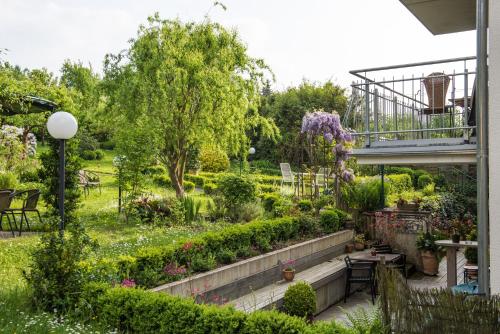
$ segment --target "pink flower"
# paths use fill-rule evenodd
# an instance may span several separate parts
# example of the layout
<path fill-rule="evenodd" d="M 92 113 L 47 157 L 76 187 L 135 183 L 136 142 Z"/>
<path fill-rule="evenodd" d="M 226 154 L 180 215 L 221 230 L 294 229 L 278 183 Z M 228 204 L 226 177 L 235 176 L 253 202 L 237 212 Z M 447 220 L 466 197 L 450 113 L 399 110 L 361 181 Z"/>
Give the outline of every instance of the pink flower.
<path fill-rule="evenodd" d="M 134 280 L 132 279 L 126 278 L 121 282 L 121 286 L 127 288 L 132 288 L 136 286 L 136 284 Z"/>

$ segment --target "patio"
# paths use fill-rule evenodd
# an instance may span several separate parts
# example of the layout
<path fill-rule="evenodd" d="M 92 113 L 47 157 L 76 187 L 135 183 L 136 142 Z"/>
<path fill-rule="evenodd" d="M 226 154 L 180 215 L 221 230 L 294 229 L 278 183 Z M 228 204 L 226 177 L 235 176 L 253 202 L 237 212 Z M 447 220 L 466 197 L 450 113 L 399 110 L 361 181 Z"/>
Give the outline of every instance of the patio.
<path fill-rule="evenodd" d="M 323 320 L 327 321 L 332 320 L 346 322 L 348 321 L 346 313 L 351 313 L 360 308 L 371 311 L 374 307 L 370 300 L 370 295 L 368 289 L 364 289 L 361 291 L 357 291 L 348 298 L 346 303 L 340 302 L 332 306 L 319 314 L 314 318 L 317 320 Z M 408 278 L 408 284 L 412 287 L 420 289 L 445 289 L 447 285 L 447 273 L 446 269 L 447 265 L 447 260 L 445 256 L 440 260 L 438 276 L 428 276 L 418 272 L 415 273 Z M 464 266 L 466 262 L 463 251 L 459 251 L 457 254 L 457 278 L 458 284 L 462 284 L 464 279 L 463 274 L 464 270 Z"/>

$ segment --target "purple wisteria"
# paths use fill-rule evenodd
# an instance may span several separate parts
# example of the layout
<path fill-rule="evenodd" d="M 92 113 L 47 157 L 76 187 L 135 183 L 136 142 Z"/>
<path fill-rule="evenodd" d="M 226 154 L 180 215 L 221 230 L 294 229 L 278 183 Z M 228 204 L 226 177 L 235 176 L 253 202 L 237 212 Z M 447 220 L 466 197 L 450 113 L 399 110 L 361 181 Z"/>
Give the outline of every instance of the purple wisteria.
<path fill-rule="evenodd" d="M 352 170 L 345 167 L 345 162 L 348 158 L 351 150 L 347 147 L 353 140 L 352 136 L 346 131 L 342 127 L 339 115 L 335 113 L 330 113 L 322 111 L 316 111 L 311 113 L 307 113 L 303 118 L 301 132 L 307 134 L 309 140 L 313 140 L 314 137 L 322 136 L 327 143 L 334 144 L 332 151 L 335 158 L 335 166 L 338 174 L 344 181 L 349 182 L 355 178 Z"/>

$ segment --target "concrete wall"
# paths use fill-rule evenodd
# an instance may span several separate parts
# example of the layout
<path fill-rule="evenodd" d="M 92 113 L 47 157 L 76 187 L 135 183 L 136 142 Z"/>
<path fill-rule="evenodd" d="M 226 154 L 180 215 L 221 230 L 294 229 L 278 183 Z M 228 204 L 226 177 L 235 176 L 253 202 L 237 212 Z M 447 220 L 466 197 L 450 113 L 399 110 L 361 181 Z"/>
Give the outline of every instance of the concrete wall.
<path fill-rule="evenodd" d="M 496 0 L 489 0 L 489 112 L 489 178 L 489 195 L 490 247 L 491 290 L 492 294 L 500 294 L 500 1 Z"/>
<path fill-rule="evenodd" d="M 296 267 L 298 271 L 305 269 L 328 260 L 337 255 L 342 254 L 346 243 L 352 241 L 354 233 L 352 230 L 345 230 L 327 236 L 311 240 L 235 263 L 179 281 L 163 285 L 153 289 L 152 291 L 168 293 L 181 296 L 189 296 L 193 294 L 202 292 L 207 294 L 214 293 L 218 295 L 233 299 L 272 283 L 280 279 L 280 266 L 278 261 L 285 261 L 291 259 L 296 260 Z"/>

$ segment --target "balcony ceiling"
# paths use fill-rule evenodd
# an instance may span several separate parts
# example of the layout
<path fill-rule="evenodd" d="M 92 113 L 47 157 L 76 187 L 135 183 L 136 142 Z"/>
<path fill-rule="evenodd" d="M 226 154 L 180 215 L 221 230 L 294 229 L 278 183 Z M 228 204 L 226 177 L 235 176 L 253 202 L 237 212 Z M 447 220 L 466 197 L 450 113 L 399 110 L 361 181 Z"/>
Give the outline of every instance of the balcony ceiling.
<path fill-rule="evenodd" d="M 476 0 L 399 0 L 433 35 L 438 35 L 466 31 L 476 29 Z"/>

